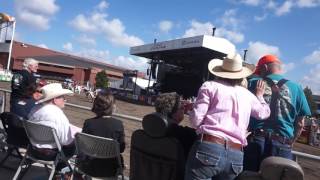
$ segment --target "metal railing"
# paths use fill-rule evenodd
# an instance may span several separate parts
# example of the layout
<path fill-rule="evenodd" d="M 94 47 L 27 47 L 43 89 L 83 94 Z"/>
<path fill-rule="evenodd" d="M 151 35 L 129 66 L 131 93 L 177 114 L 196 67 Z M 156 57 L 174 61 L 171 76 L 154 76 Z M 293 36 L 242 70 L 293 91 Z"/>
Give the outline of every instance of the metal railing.
<path fill-rule="evenodd" d="M 318 156 L 293 150 L 292 152 L 295 157 L 295 159 L 298 163 L 299 158 L 301 157 L 307 159 L 315 160 L 320 162 L 320 156 Z M 136 122 L 140 122 L 143 120 L 140 118 L 131 116 L 122 114 L 114 113 L 113 114 L 114 117 L 123 118 L 132 121 Z M 5 110 L 6 100 L 6 93 L 11 93 L 11 91 L 6 89 L 0 88 L 0 92 L 4 92 L 3 99 L 3 104 L 1 108 L 2 112 Z M 84 110 L 89 110 L 90 112 L 91 108 L 89 107 L 83 106 L 75 104 L 70 103 L 66 103 L 67 106 L 78 108 Z"/>
<path fill-rule="evenodd" d="M 143 121 L 141 120 L 143 119 L 136 117 L 122 114 L 116 113 L 111 114 L 115 117 L 122 118 L 133 121 L 139 122 Z M 0 88 L 0 92 L 4 92 L 3 97 L 2 95 L 3 103 L 1 109 L 0 107 L 1 112 L 4 112 L 6 104 L 7 98 L 6 100 L 7 93 L 11 93 L 11 90 L 7 90 L 7 89 Z M 67 106 L 78 108 L 84 110 L 89 110 L 90 112 L 91 108 L 89 107 L 83 106 L 75 104 L 70 103 L 66 103 Z"/>

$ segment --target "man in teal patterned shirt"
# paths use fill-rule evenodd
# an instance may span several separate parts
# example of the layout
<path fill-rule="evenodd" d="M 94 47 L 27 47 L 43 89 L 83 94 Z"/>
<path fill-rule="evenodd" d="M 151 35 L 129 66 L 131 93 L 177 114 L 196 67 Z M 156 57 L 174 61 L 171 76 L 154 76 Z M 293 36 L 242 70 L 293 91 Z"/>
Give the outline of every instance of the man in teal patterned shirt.
<path fill-rule="evenodd" d="M 250 78 L 248 86 L 249 90 L 253 91 L 258 79 L 264 79 L 266 86 L 264 97 L 265 101 L 270 105 L 271 115 L 266 121 L 261 121 L 251 118 L 249 128 L 251 134 L 248 138 L 248 145 L 245 149 L 244 162 L 244 166 L 245 170 L 258 171 L 261 161 L 265 158 L 271 156 L 278 156 L 290 159 L 292 159 L 292 145 L 299 136 L 303 128 L 305 116 L 311 115 L 310 109 L 302 88 L 301 86 L 296 83 L 286 79 L 281 75 L 282 71 L 281 67 L 282 63 L 275 55 L 264 55 L 258 62 L 256 73 L 257 76 Z"/>

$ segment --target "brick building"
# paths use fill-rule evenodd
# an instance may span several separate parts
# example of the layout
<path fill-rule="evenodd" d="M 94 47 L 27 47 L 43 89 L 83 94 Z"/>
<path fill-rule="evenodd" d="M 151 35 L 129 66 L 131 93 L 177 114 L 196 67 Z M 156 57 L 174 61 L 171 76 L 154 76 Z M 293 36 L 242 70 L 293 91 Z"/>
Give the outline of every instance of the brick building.
<path fill-rule="evenodd" d="M 82 84 L 86 83 L 88 80 L 91 84 L 95 84 L 95 78 L 96 74 L 102 70 L 106 70 L 107 75 L 110 81 L 118 80 L 123 78 L 123 72 L 129 70 L 124 68 L 111 65 L 103 62 L 97 61 L 90 59 L 64 53 L 20 42 L 14 40 L 13 45 L 10 66 L 10 70 L 14 71 L 22 69 L 22 64 L 24 59 L 28 57 L 33 58 L 39 61 L 39 65 L 38 74 L 42 77 L 46 79 L 50 79 L 54 80 L 63 81 L 66 79 L 71 79 Z M 0 63 L 4 68 L 7 67 L 8 57 L 8 53 L 4 52 L 0 52 Z"/>

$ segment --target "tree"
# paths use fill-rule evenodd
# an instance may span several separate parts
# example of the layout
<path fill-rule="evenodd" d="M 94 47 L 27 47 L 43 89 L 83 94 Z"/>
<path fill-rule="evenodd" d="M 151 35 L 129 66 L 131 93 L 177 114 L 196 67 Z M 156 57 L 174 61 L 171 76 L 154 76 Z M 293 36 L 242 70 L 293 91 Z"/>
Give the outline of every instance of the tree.
<path fill-rule="evenodd" d="M 311 110 L 312 115 L 316 115 L 317 108 L 317 104 L 315 102 L 313 98 L 313 95 L 311 89 L 307 86 L 308 87 L 304 88 L 304 92 L 310 108 Z"/>
<path fill-rule="evenodd" d="M 96 88 L 107 88 L 108 86 L 108 80 L 109 82 L 106 71 L 101 71 L 97 73 L 96 76 L 95 81 L 96 79 Z"/>

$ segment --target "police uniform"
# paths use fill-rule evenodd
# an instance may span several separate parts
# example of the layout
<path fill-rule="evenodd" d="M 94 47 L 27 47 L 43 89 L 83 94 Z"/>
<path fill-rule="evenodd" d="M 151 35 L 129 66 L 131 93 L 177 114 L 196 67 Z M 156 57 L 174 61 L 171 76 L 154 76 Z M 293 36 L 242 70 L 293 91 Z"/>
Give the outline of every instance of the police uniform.
<path fill-rule="evenodd" d="M 35 91 L 36 85 L 36 79 L 33 74 L 29 72 L 26 70 L 21 70 L 19 71 L 13 75 L 11 85 L 11 91 L 12 89 L 10 104 L 10 111 L 26 119 L 29 113 L 34 106 L 35 105 L 35 101 L 32 97 L 33 92 Z"/>

